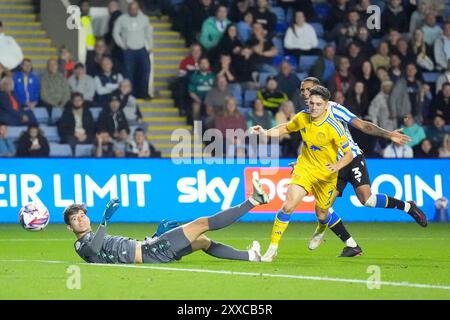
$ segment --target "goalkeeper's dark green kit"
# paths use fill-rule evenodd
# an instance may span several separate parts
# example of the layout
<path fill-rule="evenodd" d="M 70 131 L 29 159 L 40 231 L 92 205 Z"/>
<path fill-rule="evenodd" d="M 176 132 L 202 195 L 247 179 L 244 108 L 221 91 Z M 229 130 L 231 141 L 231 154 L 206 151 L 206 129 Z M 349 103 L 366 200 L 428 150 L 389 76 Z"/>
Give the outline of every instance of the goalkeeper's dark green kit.
<path fill-rule="evenodd" d="M 75 242 L 75 249 L 79 256 L 85 261 L 89 263 L 106 263 L 113 264 L 124 263 L 129 264 L 135 262 L 135 258 L 136 244 L 138 240 L 119 236 L 111 236 L 106 234 L 106 227 L 101 224 L 95 234 L 91 231 Z M 142 243 L 142 258 L 144 263 L 163 263 L 172 262 L 178 260 L 187 253 L 182 249 L 190 250 L 190 242 L 185 237 L 181 228 L 175 228 L 173 232 L 169 232 L 159 237 L 148 240 Z"/>
<path fill-rule="evenodd" d="M 95 234 L 91 231 L 75 242 L 75 250 L 82 259 L 90 263 L 134 263 L 136 247 L 138 240 L 119 236 L 111 236 L 106 234 L 106 226 L 101 224 Z M 191 243 L 184 233 L 183 228 L 180 226 L 166 232 L 161 235 L 142 242 L 142 263 L 166 263 L 179 260 L 184 256 L 192 253 L 192 248 Z M 254 207 L 254 206 L 249 200 L 237 206 L 230 208 L 207 218 L 210 231 L 221 229 L 233 223 Z M 204 252 L 217 258 L 249 261 L 249 253 L 245 250 L 238 250 L 226 245 L 210 240 L 210 246 Z"/>

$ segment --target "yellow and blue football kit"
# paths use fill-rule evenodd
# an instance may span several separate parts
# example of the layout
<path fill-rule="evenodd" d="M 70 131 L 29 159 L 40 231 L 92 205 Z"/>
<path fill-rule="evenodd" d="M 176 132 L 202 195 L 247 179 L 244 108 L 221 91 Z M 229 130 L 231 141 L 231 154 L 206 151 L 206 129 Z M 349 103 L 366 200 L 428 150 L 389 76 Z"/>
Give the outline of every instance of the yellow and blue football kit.
<path fill-rule="evenodd" d="M 303 141 L 303 145 L 293 172 L 293 176 L 290 184 L 298 185 L 302 187 L 308 192 L 313 194 L 316 199 L 316 206 L 323 209 L 330 208 L 337 192 L 337 186 L 338 172 L 333 173 L 326 168 L 327 163 L 337 163 L 338 151 L 342 150 L 344 153 L 351 150 L 349 142 L 342 126 L 328 109 L 322 118 L 313 121 L 308 111 L 303 111 L 297 114 L 287 125 L 288 132 L 300 131 Z M 287 214 L 280 210 L 275 219 L 272 231 L 271 246 L 277 246 L 284 232 L 287 228 L 290 220 L 290 214 Z M 341 220 L 337 214 L 333 212 L 326 219 L 323 224 L 332 228 L 339 225 Z M 345 232 L 342 233 L 346 236 Z"/>
<path fill-rule="evenodd" d="M 349 142 L 345 134 L 344 128 L 334 117 L 332 113 L 328 110 L 324 116 L 314 121 L 308 111 L 303 111 L 299 113 L 286 125 L 289 132 L 299 131 L 302 137 L 303 145 L 293 172 L 293 176 L 290 184 L 295 184 L 301 186 L 308 192 L 313 194 L 316 199 L 316 205 L 321 208 L 326 209 L 331 207 L 336 189 L 338 173 L 329 171 L 326 166 L 329 163 L 336 164 L 340 148 L 344 153 L 351 150 Z"/>

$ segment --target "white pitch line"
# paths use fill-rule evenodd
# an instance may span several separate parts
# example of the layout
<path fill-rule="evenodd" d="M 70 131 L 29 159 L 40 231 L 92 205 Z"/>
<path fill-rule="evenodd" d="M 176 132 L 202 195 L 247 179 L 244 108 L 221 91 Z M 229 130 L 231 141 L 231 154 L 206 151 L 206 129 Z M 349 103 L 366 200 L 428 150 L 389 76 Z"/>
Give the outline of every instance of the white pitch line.
<path fill-rule="evenodd" d="M 44 260 L 0 260 L 0 262 L 15 262 L 28 263 L 33 262 L 38 263 L 57 264 L 80 265 L 89 266 L 106 267 L 127 268 L 160 270 L 167 271 L 182 272 L 203 273 L 229 275 L 248 276 L 254 277 L 257 276 L 261 277 L 278 278 L 296 279 L 316 281 L 341 282 L 346 283 L 356 283 L 367 284 L 368 280 L 326 277 L 298 275 L 278 274 L 261 273 L 251 272 L 243 272 L 224 270 L 197 269 L 189 268 L 183 268 L 165 267 L 145 265 L 121 264 L 94 264 L 62 261 Z M 440 285 L 422 284 L 403 282 L 397 282 L 381 281 L 372 284 L 386 285 L 384 286 L 408 287 L 430 289 L 435 289 L 450 290 L 450 285 Z"/>
<path fill-rule="evenodd" d="M 358 237 L 357 241 L 358 240 L 363 240 L 386 241 L 443 241 L 448 241 L 450 238 L 417 238 L 419 237 L 413 238 L 382 238 Z M 75 241 L 71 238 L 42 238 L 38 239 L 28 238 L 12 238 L 8 239 L 6 238 L 4 239 L 0 239 L 0 242 L 11 242 L 18 241 L 16 242 L 25 241 Z M 222 240 L 246 240 L 250 241 L 255 240 L 255 238 L 245 237 L 222 237 L 218 236 L 213 239 Z M 291 238 L 287 237 L 282 239 L 285 241 L 308 240 L 312 239 L 309 237 L 305 237 Z"/>

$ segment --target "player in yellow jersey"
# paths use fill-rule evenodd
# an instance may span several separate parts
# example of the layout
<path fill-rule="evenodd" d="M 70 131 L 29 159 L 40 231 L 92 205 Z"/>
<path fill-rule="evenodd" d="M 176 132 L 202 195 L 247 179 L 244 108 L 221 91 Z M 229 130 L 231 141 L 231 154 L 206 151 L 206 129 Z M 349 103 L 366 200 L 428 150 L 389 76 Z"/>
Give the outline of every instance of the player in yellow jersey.
<path fill-rule="evenodd" d="M 292 179 L 288 187 L 285 201 L 281 210 L 277 215 L 273 225 L 271 243 L 267 251 L 260 261 L 271 262 L 276 255 L 279 243 L 284 232 L 287 229 L 291 214 L 306 195 L 311 192 L 316 198 L 315 212 L 319 221 L 330 229 L 349 247 L 355 248 L 354 255 L 361 255 L 361 250 L 345 228 L 341 220 L 334 211 L 329 214 L 329 209 L 332 205 L 337 194 L 336 190 L 338 171 L 350 163 L 353 159 L 349 142 L 342 126 L 335 118 L 328 107 L 328 102 L 331 95 L 328 89 L 322 86 L 314 86 L 310 91 L 309 110 L 298 113 L 290 122 L 279 125 L 269 130 L 265 130 L 260 126 L 251 127 L 253 132 L 271 137 L 278 137 L 290 132 L 299 131 L 302 137 L 303 145 L 292 175 Z M 337 161 L 339 148 L 345 154 Z"/>

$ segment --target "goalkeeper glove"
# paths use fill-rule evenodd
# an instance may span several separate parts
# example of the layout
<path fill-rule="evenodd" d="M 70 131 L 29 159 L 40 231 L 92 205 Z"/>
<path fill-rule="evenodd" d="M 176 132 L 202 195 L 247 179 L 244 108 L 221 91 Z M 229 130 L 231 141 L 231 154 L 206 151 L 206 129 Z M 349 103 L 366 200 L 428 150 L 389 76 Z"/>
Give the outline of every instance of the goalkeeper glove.
<path fill-rule="evenodd" d="M 102 220 L 102 224 L 106 225 L 106 221 L 107 223 L 111 218 L 113 214 L 117 211 L 120 205 L 120 201 L 118 198 L 114 198 L 109 201 L 104 211 Z"/>
<path fill-rule="evenodd" d="M 167 232 L 179 226 L 179 223 L 175 220 L 167 220 L 163 219 L 159 224 L 155 233 L 152 237 L 158 237 Z"/>

